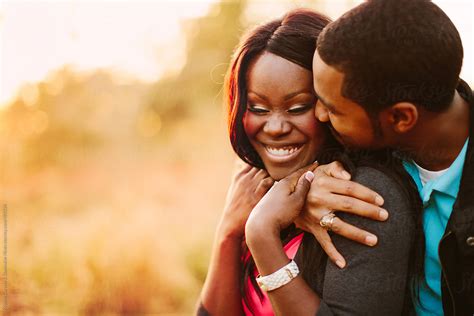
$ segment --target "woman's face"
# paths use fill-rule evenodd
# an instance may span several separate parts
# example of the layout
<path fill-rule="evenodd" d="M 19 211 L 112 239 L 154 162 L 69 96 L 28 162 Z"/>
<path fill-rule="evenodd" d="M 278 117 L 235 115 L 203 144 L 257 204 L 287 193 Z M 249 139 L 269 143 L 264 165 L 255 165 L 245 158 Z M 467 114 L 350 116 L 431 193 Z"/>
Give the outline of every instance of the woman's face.
<path fill-rule="evenodd" d="M 325 130 L 321 123 L 317 121 L 314 111 L 317 99 L 313 91 L 312 76 L 311 72 L 300 66 L 274 54 L 265 52 L 259 56 L 251 63 L 247 75 L 247 97 L 248 101 L 247 108 L 243 121 L 245 131 L 252 145 L 261 158 L 268 172 L 273 179 L 279 180 L 296 170 L 313 162 L 319 149 L 325 140 Z"/>

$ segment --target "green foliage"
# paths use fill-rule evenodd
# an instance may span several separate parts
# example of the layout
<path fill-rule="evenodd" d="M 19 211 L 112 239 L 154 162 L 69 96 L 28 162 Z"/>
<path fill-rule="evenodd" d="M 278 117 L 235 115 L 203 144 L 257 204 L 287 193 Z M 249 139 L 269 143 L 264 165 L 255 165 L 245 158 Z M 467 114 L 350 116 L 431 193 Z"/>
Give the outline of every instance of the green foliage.
<path fill-rule="evenodd" d="M 219 95 L 233 48 L 237 45 L 242 28 L 241 19 L 245 6 L 245 1 L 224 1 L 213 5 L 207 16 L 191 21 L 185 25 L 187 37 L 187 45 L 186 62 L 182 70 L 177 76 L 159 81 L 154 88 L 154 95 L 151 105 L 162 117 L 165 124 L 171 121 L 181 119 L 191 115 L 197 111 L 206 111 L 208 107 L 213 111 L 222 104 Z"/>

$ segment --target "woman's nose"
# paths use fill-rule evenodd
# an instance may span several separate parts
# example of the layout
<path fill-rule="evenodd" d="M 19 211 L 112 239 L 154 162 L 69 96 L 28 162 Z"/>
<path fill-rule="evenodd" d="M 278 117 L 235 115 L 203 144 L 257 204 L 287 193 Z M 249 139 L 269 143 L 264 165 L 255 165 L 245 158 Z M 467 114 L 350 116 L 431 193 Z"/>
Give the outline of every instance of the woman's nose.
<path fill-rule="evenodd" d="M 322 122 L 328 122 L 329 120 L 329 114 L 326 108 L 322 105 L 320 101 L 318 100 L 316 104 L 315 115 L 318 120 Z"/>
<path fill-rule="evenodd" d="M 279 114 L 275 114 L 270 117 L 266 123 L 263 130 L 266 133 L 272 136 L 278 136 L 286 134 L 290 132 L 291 130 L 291 124 L 285 119 L 284 115 Z"/>

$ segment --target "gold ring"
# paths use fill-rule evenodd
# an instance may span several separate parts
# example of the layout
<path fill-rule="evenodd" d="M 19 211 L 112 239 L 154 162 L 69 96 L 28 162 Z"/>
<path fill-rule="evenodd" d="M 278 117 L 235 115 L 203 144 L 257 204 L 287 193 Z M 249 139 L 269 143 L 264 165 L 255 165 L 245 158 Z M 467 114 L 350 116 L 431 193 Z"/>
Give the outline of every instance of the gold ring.
<path fill-rule="evenodd" d="M 330 211 L 330 212 L 323 216 L 320 220 L 320 222 L 319 222 L 321 227 L 329 231 L 331 231 L 334 220 L 336 217 L 333 211 Z"/>

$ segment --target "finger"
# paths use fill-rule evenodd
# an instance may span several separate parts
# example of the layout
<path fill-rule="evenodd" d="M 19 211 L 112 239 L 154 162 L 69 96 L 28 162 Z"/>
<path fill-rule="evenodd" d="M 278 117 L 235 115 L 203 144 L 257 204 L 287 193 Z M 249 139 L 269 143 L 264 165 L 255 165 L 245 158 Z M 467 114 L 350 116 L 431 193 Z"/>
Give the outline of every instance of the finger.
<path fill-rule="evenodd" d="M 258 173 L 261 169 L 254 167 L 253 167 L 244 175 L 247 177 L 251 179 Z"/>
<path fill-rule="evenodd" d="M 301 175 L 299 179 L 297 184 L 296 184 L 294 192 L 293 191 L 292 196 L 295 200 L 296 198 L 296 203 L 301 204 L 301 206 L 305 203 L 306 197 L 307 194 L 311 186 L 311 182 L 313 181 L 314 176 L 313 172 L 309 171 L 306 171 L 305 173 Z"/>
<path fill-rule="evenodd" d="M 313 182 L 314 177 L 314 173 L 311 171 L 306 171 L 305 173 L 301 175 L 296 185 L 295 190 L 293 193 L 297 198 L 305 198 L 305 201 L 309 190 L 311 187 L 311 182 Z"/>
<path fill-rule="evenodd" d="M 262 169 L 258 169 L 258 172 L 254 175 L 253 179 L 259 180 L 263 179 L 268 176 L 268 174 L 266 170 Z"/>
<path fill-rule="evenodd" d="M 313 234 L 318 241 L 324 251 L 328 256 L 328 258 L 340 268 L 344 268 L 346 264 L 346 262 L 344 258 L 337 250 L 332 242 L 331 238 L 326 230 L 316 229 L 313 233 Z"/>
<path fill-rule="evenodd" d="M 332 224 L 331 229 L 334 233 L 338 234 L 344 237 L 365 245 L 371 246 L 375 246 L 377 244 L 378 240 L 376 236 L 370 233 L 345 222 L 339 218 L 335 217 Z"/>
<path fill-rule="evenodd" d="M 334 162 L 324 166 L 323 170 L 327 175 L 344 180 L 349 180 L 351 179 L 351 175 L 346 171 L 342 164 L 338 161 L 334 161 Z"/>
<path fill-rule="evenodd" d="M 307 226 L 301 216 L 301 214 L 295 219 L 294 223 L 296 228 L 309 232 L 310 232 Z"/>
<path fill-rule="evenodd" d="M 308 166 L 308 170 L 313 172 L 314 174 L 314 172 L 317 168 L 318 166 L 319 168 L 319 163 L 316 161 L 314 162 L 310 165 Z"/>
<path fill-rule="evenodd" d="M 380 221 L 383 221 L 387 219 L 389 215 L 386 210 L 376 205 L 354 198 L 347 196 L 332 193 L 328 193 L 323 196 L 314 197 L 308 195 L 308 201 L 307 206 L 310 212 L 312 205 L 320 206 L 322 205 L 327 208 L 333 210 L 342 211 L 364 217 L 369 218 Z"/>
<path fill-rule="evenodd" d="M 263 179 L 259 182 L 259 183 L 255 191 L 255 192 L 257 196 L 263 196 L 272 186 L 274 182 L 274 181 L 272 178 L 268 177 Z"/>
<path fill-rule="evenodd" d="M 236 159 L 235 163 L 235 167 L 237 171 L 241 172 L 245 172 L 249 171 L 252 167 L 251 165 L 239 159 Z"/>
<path fill-rule="evenodd" d="M 352 181 L 346 180 L 337 179 L 329 176 L 320 176 L 319 174 L 315 174 L 315 181 L 318 186 L 322 187 L 328 191 L 342 195 L 355 198 L 360 200 L 380 206 L 384 204 L 383 198 L 376 192 L 358 183 Z"/>
<path fill-rule="evenodd" d="M 290 192 L 293 192 L 295 187 L 298 182 L 300 178 L 300 177 L 308 170 L 304 167 L 293 172 L 293 173 L 279 181 L 279 183 L 283 183 L 282 182 L 287 185 L 288 188 L 289 186 Z"/>
<path fill-rule="evenodd" d="M 282 180 L 286 181 L 292 185 L 289 185 L 293 188 L 294 188 L 298 182 L 300 178 L 305 172 L 310 171 L 313 173 L 313 179 L 314 177 L 314 169 L 315 171 L 318 166 L 318 162 L 314 162 L 314 163 L 298 169 L 288 176 L 283 179 Z"/>

